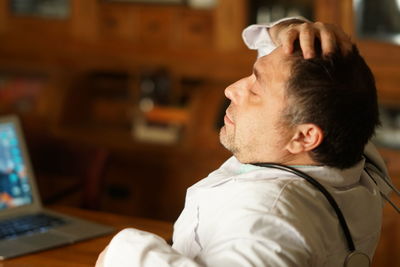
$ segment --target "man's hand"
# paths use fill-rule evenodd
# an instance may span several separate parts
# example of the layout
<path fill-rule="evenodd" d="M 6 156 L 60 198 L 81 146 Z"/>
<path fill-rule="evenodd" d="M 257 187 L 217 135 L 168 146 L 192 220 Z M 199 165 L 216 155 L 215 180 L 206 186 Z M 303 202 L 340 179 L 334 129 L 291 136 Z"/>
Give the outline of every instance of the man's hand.
<path fill-rule="evenodd" d="M 341 52 L 345 55 L 352 50 L 352 44 L 350 38 L 339 28 L 334 25 L 318 22 L 313 23 L 311 22 L 306 22 L 295 19 L 293 20 L 284 21 L 269 29 L 270 35 L 274 43 L 278 46 L 282 45 L 284 50 L 287 54 L 291 54 L 294 49 L 294 43 L 298 38 L 305 59 L 311 58 L 315 56 L 314 43 L 315 38 L 320 39 L 323 56 L 335 51 L 336 46 L 340 46 Z"/>

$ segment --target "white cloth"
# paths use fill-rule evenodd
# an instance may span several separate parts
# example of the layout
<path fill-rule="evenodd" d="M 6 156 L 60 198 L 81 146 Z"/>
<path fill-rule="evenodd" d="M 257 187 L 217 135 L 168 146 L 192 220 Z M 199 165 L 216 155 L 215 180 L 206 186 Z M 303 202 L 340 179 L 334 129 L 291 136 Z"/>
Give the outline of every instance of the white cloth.
<path fill-rule="evenodd" d="M 235 157 L 231 157 L 221 167 L 199 182 L 188 189 L 184 209 L 175 224 L 172 247 L 156 235 L 135 229 L 126 229 L 117 234 L 110 243 L 104 258 L 104 267 L 164 266 L 342 266 L 347 252 L 347 244 L 335 213 L 323 195 L 303 179 L 289 173 L 240 163 Z M 363 160 L 350 169 L 342 170 L 321 166 L 304 166 L 298 168 L 323 184 L 336 200 L 349 226 L 356 248 L 372 257 L 380 235 L 383 200 L 380 196 L 379 186 L 384 187 L 384 183 L 375 184 L 363 169 L 365 164 Z M 246 43 L 251 49 L 262 49 L 261 54 L 271 52 L 274 47 L 265 26 L 252 26 L 244 31 L 243 36 Z M 386 168 L 373 146 L 368 145 L 366 149 L 370 158 L 374 159 L 387 174 Z M 381 188 L 382 192 L 389 193 L 389 188 Z M 370 170 L 374 176 L 379 175 Z"/>
<path fill-rule="evenodd" d="M 265 24 L 254 24 L 247 27 L 242 33 L 242 37 L 244 42 L 249 49 L 256 50 L 258 51 L 258 57 L 264 56 L 272 52 L 276 47 L 271 38 L 269 34 L 268 29 L 282 22 L 290 20 L 296 20 L 309 21 L 303 17 L 299 16 L 297 17 L 284 18 L 282 19 L 271 23 Z"/>

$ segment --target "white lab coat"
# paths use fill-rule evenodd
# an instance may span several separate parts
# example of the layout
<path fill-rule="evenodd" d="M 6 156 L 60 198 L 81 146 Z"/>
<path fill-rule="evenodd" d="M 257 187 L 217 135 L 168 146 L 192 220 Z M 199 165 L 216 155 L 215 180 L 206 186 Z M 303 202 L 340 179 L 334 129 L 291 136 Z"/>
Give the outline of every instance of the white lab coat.
<path fill-rule="evenodd" d="M 173 238 L 174 244 L 171 248 L 163 239 L 153 234 L 134 229 L 126 229 L 117 234 L 110 243 L 104 258 L 104 267 L 151 266 L 329 266 L 342 266 L 347 252 L 347 245 L 336 215 L 323 195 L 303 179 L 283 171 L 258 167 L 240 163 L 235 157 L 231 157 L 221 167 L 199 182 L 188 189 L 184 210 L 175 224 Z M 380 232 L 383 202 L 379 190 L 387 194 L 390 190 L 381 183 L 374 172 L 370 172 L 378 182 L 377 186 L 363 169 L 365 164 L 363 160 L 350 169 L 342 170 L 321 166 L 303 166 L 299 168 L 319 181 L 333 196 L 340 207 L 349 226 L 356 248 L 372 257 L 378 241 Z M 386 169 L 371 145 L 368 149 L 370 155 L 377 161 L 381 168 Z"/>
<path fill-rule="evenodd" d="M 104 257 L 104 267 L 163 266 L 311 266 L 342 266 L 347 254 L 347 244 L 335 213 L 323 195 L 303 179 L 287 172 L 240 163 L 235 157 L 231 157 L 218 169 L 205 178 L 188 189 L 184 209 L 174 226 L 173 247 L 169 246 L 163 239 L 153 234 L 134 229 L 126 229 L 117 234 L 110 243 Z M 323 184 L 336 200 L 346 220 L 357 249 L 372 257 L 380 235 L 383 202 L 380 193 L 388 194 L 390 190 L 371 169 L 370 172 L 375 178 L 377 185 L 364 170 L 365 161 L 363 160 L 351 168 L 343 170 L 322 166 L 298 166 L 300 170 L 308 174 Z M 261 57 L 275 48 L 269 39 L 264 37 L 269 33 L 262 27 L 254 26 L 247 29 L 244 34 L 245 43 L 251 48 L 258 49 Z M 386 169 L 380 157 L 372 145 L 368 145 L 366 152 L 386 173 Z"/>

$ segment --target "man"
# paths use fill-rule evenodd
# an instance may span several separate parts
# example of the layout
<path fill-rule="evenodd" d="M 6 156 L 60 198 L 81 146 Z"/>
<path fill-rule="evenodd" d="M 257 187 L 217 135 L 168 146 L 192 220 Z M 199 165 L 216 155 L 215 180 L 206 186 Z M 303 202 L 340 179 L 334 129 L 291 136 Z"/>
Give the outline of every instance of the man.
<path fill-rule="evenodd" d="M 285 20 L 274 25 L 268 30 L 264 25 L 248 28 L 243 35 L 249 47 L 260 51 L 251 75 L 229 86 L 225 91 L 226 97 L 231 100 L 224 119 L 225 124 L 220 133 L 221 143 L 235 155 L 207 177 L 188 189 L 185 207 L 174 227 L 174 243 L 172 248 L 157 236 L 134 229 L 127 229 L 116 235 L 98 259 L 97 266 L 343 266 L 349 252 L 344 235 L 336 214 L 322 193 L 303 179 L 288 172 L 257 166 L 256 163 L 278 163 L 292 166 L 313 177 L 327 189 L 337 202 L 349 226 L 352 238 L 358 250 L 372 258 L 380 233 L 382 205 L 380 191 L 388 192 L 387 188 L 380 188 L 381 183 L 373 181 L 364 169 L 366 165 L 362 153 L 378 122 L 376 91 L 372 75 L 355 48 L 344 33 L 330 25 L 293 20 Z M 367 151 L 384 169 L 383 165 L 376 153 Z M 370 169 L 373 178 L 377 181 L 377 174 Z M 368 150 L 374 149 L 368 145 Z"/>

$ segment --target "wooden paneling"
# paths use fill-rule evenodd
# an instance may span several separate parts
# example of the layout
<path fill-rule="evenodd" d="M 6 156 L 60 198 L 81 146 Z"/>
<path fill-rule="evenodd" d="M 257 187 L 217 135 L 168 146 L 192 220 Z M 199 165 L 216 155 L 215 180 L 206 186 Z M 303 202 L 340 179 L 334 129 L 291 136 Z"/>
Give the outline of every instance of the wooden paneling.
<path fill-rule="evenodd" d="M 8 6 L 8 2 L 6 1 L 0 1 L 0 35 L 6 32 L 7 30 L 7 23 L 8 11 L 7 13 Z"/>
<path fill-rule="evenodd" d="M 354 36 L 355 32 L 354 33 L 355 29 L 353 21 L 354 21 L 353 2 L 355 1 L 351 0 L 340 0 L 340 20 L 341 18 L 340 24 L 344 31 L 351 36 Z"/>
<path fill-rule="evenodd" d="M 318 1 L 314 1 L 315 13 L 315 17 L 317 21 L 325 22 L 326 23 L 341 24 L 340 3 L 341 0 L 316 0 Z"/>
<path fill-rule="evenodd" d="M 351 36 L 352 40 L 356 43 L 359 48 L 361 53 L 372 70 L 376 78 L 378 91 L 381 101 L 387 103 L 387 102 L 400 104 L 400 92 L 398 88 L 400 81 L 399 75 L 400 71 L 400 46 L 383 42 L 358 39 L 355 32 L 353 5 L 353 1 L 347 0 L 317 0 L 315 2 L 316 14 L 317 20 L 325 22 L 332 23 L 339 25 L 343 28 L 345 32 Z"/>
<path fill-rule="evenodd" d="M 394 208 L 387 203 L 384 205 L 382 227 L 381 237 L 374 256 L 372 266 L 376 267 L 387 266 L 400 266 L 400 256 L 398 252 L 400 249 L 400 215 L 396 212 Z M 400 188 L 400 152 L 395 150 L 384 148 L 378 149 L 387 165 L 388 170 L 393 183 L 397 188 Z M 391 199 L 399 208 L 400 204 L 400 197 L 393 193 L 391 195 Z"/>
<path fill-rule="evenodd" d="M 356 40 L 361 53 L 364 57 L 367 63 L 371 68 L 375 76 L 377 86 L 380 99 L 381 102 L 389 104 L 400 104 L 400 92 L 398 89 L 400 82 L 400 47 L 396 45 L 381 42 L 371 41 Z"/>
<path fill-rule="evenodd" d="M 15 17 L 3 18 L 5 23 L 0 26 L 7 25 L 5 34 L 0 37 L 0 65 L 6 67 L 12 65 L 23 67 L 28 66 L 50 66 L 67 72 L 71 69 L 75 72 L 81 70 L 97 68 L 125 69 L 135 71 L 148 66 L 164 66 L 181 76 L 193 76 L 205 78 L 232 80 L 238 79 L 249 69 L 255 54 L 245 49 L 241 39 L 241 31 L 245 24 L 245 14 L 244 9 L 246 1 L 221 1 L 217 9 L 198 10 L 179 5 L 152 5 L 121 3 L 110 3 L 93 0 L 84 1 L 72 0 L 71 17 L 63 20 Z M 4 5 L 0 12 L 9 14 Z M 230 13 L 225 15 L 225 11 Z"/>
<path fill-rule="evenodd" d="M 247 20 L 247 16 L 248 4 L 246 0 L 238 0 L 234 1 L 230 0 L 218 0 L 218 4 L 215 10 L 216 14 L 215 40 L 215 44 L 218 49 L 224 51 L 233 51 L 244 47 L 241 37 L 241 32 L 248 24 Z"/>
<path fill-rule="evenodd" d="M 98 34 L 98 11 L 99 5 L 97 0 L 87 0 L 83 1 L 79 0 L 72 0 L 71 3 L 70 29 L 72 36 L 80 40 L 89 41 L 96 41 Z"/>

